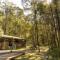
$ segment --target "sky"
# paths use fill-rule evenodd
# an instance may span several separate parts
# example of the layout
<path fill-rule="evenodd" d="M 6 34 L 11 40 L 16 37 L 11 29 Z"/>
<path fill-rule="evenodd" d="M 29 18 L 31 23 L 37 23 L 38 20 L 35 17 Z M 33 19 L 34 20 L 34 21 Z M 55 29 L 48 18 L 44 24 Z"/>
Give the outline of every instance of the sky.
<path fill-rule="evenodd" d="M 8 1 L 12 2 L 21 8 L 22 8 L 22 2 L 21 1 L 23 0 L 10 0 Z M 45 0 L 48 5 L 52 0 Z"/>
<path fill-rule="evenodd" d="M 17 6 L 23 9 L 22 2 L 22 0 L 0 0 L 3 1 L 7 1 L 11 2 Z M 26 15 L 31 13 L 31 11 L 24 11 L 25 16 Z M 49 4 L 51 1 L 52 0 L 44 0 Z"/>
<path fill-rule="evenodd" d="M 23 9 L 22 2 L 22 0 L 10 0 L 8 1 L 12 2 L 18 6 Z M 31 14 L 31 11 L 29 9 L 28 11 L 24 11 L 25 16 L 26 15 Z"/>
<path fill-rule="evenodd" d="M 21 8 L 23 8 L 22 5 L 21 0 L 10 0 L 8 1 L 12 2 Z"/>
<path fill-rule="evenodd" d="M 17 6 L 20 6 L 18 7 L 23 8 L 22 5 L 21 0 L 1 0 L 1 2 L 6 1 L 7 1 L 11 2 Z"/>
<path fill-rule="evenodd" d="M 12 3 L 17 5 L 15 6 L 20 6 L 18 7 L 23 8 L 22 4 L 22 0 L 2 0 L 0 1 L 5 1 L 14 2 Z M 43 0 L 41 1 L 45 1 L 49 4 L 52 0 Z"/>

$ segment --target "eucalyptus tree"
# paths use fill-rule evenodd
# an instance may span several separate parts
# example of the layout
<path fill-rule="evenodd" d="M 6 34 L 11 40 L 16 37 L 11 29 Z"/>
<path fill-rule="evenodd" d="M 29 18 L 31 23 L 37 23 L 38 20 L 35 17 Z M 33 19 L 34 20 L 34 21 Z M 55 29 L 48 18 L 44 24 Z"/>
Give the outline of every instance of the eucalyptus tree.
<path fill-rule="evenodd" d="M 33 43 L 34 41 L 33 46 L 39 49 L 40 52 L 39 46 L 38 37 L 38 33 L 37 20 L 37 15 L 36 17 L 37 13 L 37 10 L 36 5 L 37 7 L 36 2 L 37 1 L 31 0 L 23 0 L 23 4 L 24 10 L 31 10 L 31 13 L 33 11 L 32 15 L 33 13 L 33 30 L 31 30 L 35 33 L 32 34 L 35 34 L 31 36 L 33 39 Z M 32 3 L 33 5 L 31 5 Z M 33 8 L 31 7 L 33 6 Z"/>
<path fill-rule="evenodd" d="M 58 47 L 60 47 L 60 43 L 59 45 L 60 39 L 60 31 L 59 33 L 60 29 L 60 22 L 59 13 L 60 15 L 59 10 L 59 2 L 58 4 L 59 0 L 53 0 L 53 3 L 55 6 L 54 10 L 56 22 L 57 28 L 57 35 L 58 43 Z"/>
<path fill-rule="evenodd" d="M 0 35 L 3 35 L 4 33 L 3 28 L 2 30 L 2 25 L 3 21 L 2 21 L 4 18 L 3 12 L 1 10 L 0 12 Z"/>

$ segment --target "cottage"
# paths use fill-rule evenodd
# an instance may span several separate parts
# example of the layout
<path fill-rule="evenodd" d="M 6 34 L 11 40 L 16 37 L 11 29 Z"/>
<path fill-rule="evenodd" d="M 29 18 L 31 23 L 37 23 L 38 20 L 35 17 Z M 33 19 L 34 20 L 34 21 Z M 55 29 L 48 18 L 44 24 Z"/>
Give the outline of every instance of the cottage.
<path fill-rule="evenodd" d="M 11 49 L 18 49 L 22 47 L 25 47 L 26 43 L 26 40 L 22 38 L 11 36 L 6 35 L 2 35 L 1 37 L 0 35 L 0 50 L 4 50 Z"/>

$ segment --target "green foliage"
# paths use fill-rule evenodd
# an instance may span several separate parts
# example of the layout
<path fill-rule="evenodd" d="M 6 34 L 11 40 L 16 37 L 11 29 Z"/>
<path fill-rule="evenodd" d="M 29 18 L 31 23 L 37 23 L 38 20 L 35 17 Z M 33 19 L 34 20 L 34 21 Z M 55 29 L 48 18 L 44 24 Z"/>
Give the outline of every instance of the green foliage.
<path fill-rule="evenodd" d="M 31 24 L 25 20 L 25 16 L 24 15 L 23 10 L 18 7 L 14 6 L 16 7 L 13 7 L 13 4 L 7 3 L 7 13 L 6 11 L 4 15 L 4 12 L 0 12 L 0 24 L 2 29 L 4 33 L 4 34 L 9 35 L 21 37 L 26 38 L 27 37 L 28 38 L 30 34 L 29 32 L 31 28 Z M 5 5 L 5 7 L 6 7 L 6 6 Z"/>
<path fill-rule="evenodd" d="M 60 48 L 53 48 L 55 49 L 51 50 L 49 54 L 53 57 L 57 57 L 56 58 L 60 57 Z"/>
<path fill-rule="evenodd" d="M 37 11 L 40 11 L 40 13 L 44 13 L 44 9 L 45 7 L 42 2 L 41 2 L 37 4 Z"/>
<path fill-rule="evenodd" d="M 57 6 L 58 4 L 58 8 L 56 5 L 56 0 L 55 3 L 51 3 L 50 5 L 45 4 L 47 5 L 44 5 L 43 2 L 37 3 L 36 2 L 33 4 L 32 5 L 33 9 L 32 7 L 33 11 L 33 13 L 29 16 L 26 17 L 25 15 L 24 17 L 23 10 L 15 6 L 14 8 L 12 5 L 7 4 L 7 9 L 8 9 L 6 13 L 5 11 L 6 16 L 5 14 L 4 16 L 4 12 L 0 12 L 0 30 L 4 33 L 0 33 L 0 35 L 3 34 L 11 35 L 20 37 L 25 38 L 28 40 L 27 43 L 32 45 L 34 47 L 40 47 L 42 45 L 48 45 L 48 46 L 53 48 L 54 49 L 52 50 L 51 48 L 51 53 L 50 51 L 52 58 L 53 56 L 56 57 L 60 57 L 59 54 L 60 56 L 59 52 L 60 54 L 60 47 L 59 49 L 60 43 L 59 45 L 60 39 L 60 29 L 59 31 L 60 26 L 60 22 L 59 18 L 60 20 L 59 14 L 60 16 L 59 12 L 60 8 L 59 9 L 60 5 L 58 2 Z M 57 46 L 57 48 L 54 48 L 55 47 Z M 37 7 L 36 9 L 34 8 Z"/>

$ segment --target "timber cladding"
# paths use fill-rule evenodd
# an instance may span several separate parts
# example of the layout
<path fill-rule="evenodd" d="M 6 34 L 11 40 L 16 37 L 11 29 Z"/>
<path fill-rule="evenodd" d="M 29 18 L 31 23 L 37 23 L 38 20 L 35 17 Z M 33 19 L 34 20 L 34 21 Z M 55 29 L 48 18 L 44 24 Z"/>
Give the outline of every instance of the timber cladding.
<path fill-rule="evenodd" d="M 0 50 L 5 49 L 3 50 L 9 49 L 7 50 L 12 49 L 18 49 L 26 46 L 26 40 L 22 38 L 12 36 L 4 35 L 2 36 L 0 36 Z"/>

